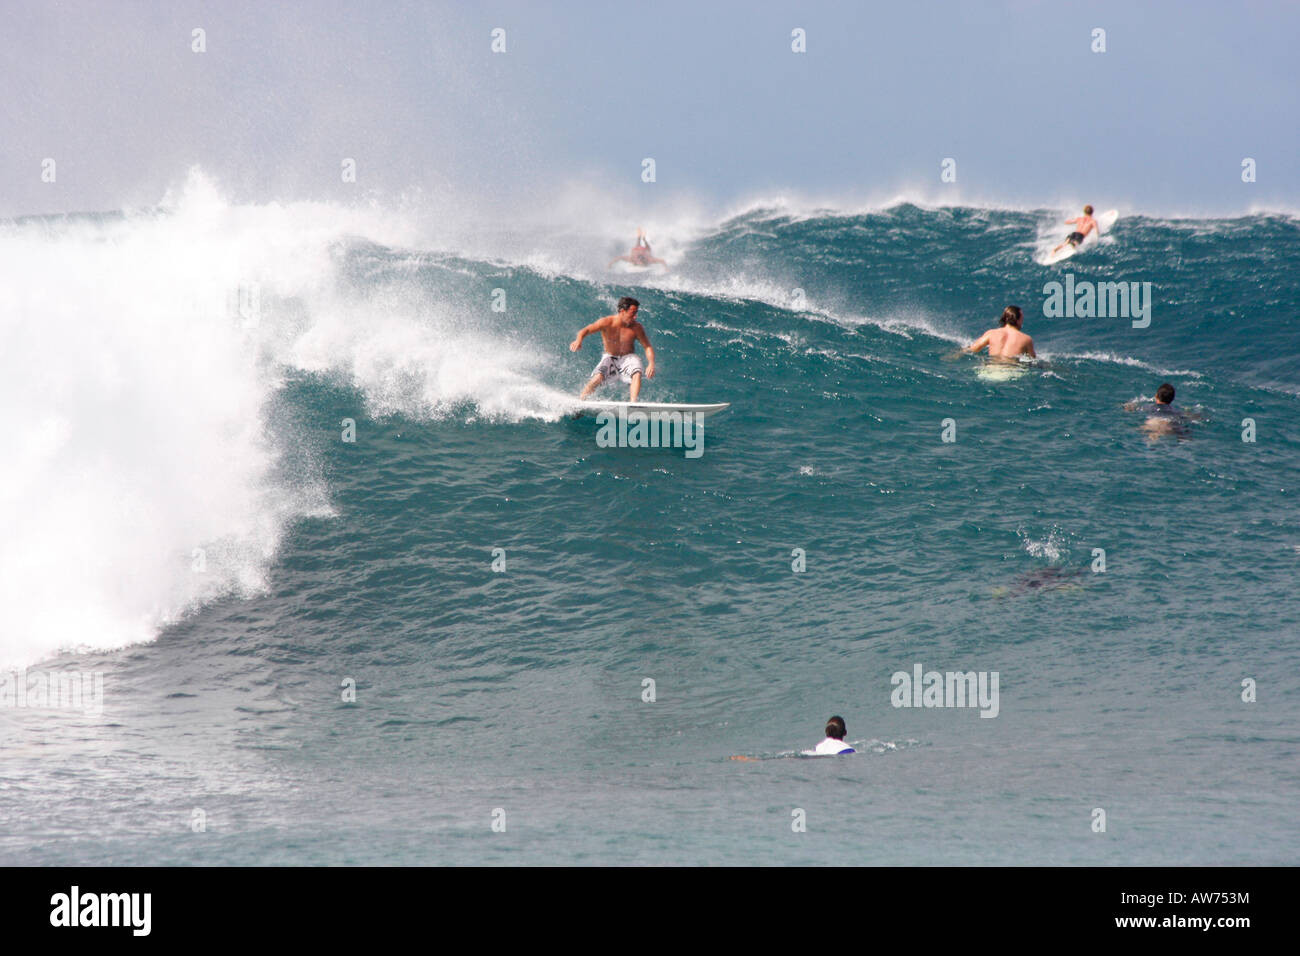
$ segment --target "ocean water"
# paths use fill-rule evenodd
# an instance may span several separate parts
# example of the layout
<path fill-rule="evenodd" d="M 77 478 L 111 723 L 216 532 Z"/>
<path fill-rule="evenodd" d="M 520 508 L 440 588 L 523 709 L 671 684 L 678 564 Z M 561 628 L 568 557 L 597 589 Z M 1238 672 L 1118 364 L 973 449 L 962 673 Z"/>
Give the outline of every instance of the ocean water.
<path fill-rule="evenodd" d="M 1035 262 L 1062 234 L 1065 211 L 895 205 L 861 210 L 765 205 L 651 231 L 667 276 L 610 275 L 602 266 L 628 242 L 614 233 L 446 237 L 385 210 L 302 203 L 238 205 L 198 177 L 157 208 L 0 223 L 1 400 L 9 433 L 0 484 L 0 864 L 1291 864 L 1300 853 L 1300 524 L 1296 506 L 1300 472 L 1300 223 L 1278 212 L 1223 219 L 1160 218 L 1129 209 L 1099 246 L 1055 267 Z M 644 400 L 733 403 L 706 425 L 704 450 L 599 447 L 595 421 L 567 416 L 599 355 L 595 341 L 573 356 L 567 343 L 623 294 L 635 294 L 659 363 Z M 1041 360 L 1005 382 L 981 377 L 984 360 L 951 354 L 990 326 L 1007 303 L 1022 305 Z M 894 707 L 894 674 L 922 671 L 997 673 L 997 708 Z M 1150 318 L 1045 316 L 1045 284 L 1149 281 Z M 1124 406 L 1168 380 L 1194 418 L 1173 433 L 1152 433 Z M 831 713 L 844 716 L 858 755 L 804 759 Z M 88 680 L 80 709 L 40 697 L 53 675 Z"/>

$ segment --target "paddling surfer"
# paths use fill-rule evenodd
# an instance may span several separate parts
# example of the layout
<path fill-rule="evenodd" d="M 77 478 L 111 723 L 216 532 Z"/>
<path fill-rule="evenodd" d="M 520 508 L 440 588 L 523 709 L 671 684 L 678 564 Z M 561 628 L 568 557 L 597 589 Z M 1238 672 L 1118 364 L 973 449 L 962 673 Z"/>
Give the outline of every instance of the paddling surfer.
<path fill-rule="evenodd" d="M 635 266 L 646 267 L 657 264 L 667 266 L 665 259 L 654 257 L 651 253 L 651 249 L 643 228 L 638 228 L 636 243 L 626 255 L 615 257 L 609 264 L 608 268 L 620 261 L 626 261 Z"/>
<path fill-rule="evenodd" d="M 1155 393 L 1153 401 L 1137 400 L 1125 403 L 1124 410 L 1144 412 L 1148 416 L 1140 429 L 1153 440 L 1163 435 L 1171 435 L 1182 437 L 1187 435 L 1186 426 L 1188 422 L 1201 420 L 1202 416 L 1198 413 L 1173 408 L 1173 403 L 1176 393 L 1173 385 L 1167 382 L 1160 385 Z"/>
<path fill-rule="evenodd" d="M 855 749 L 845 741 L 847 731 L 844 719 L 837 715 L 829 718 L 825 727 L 826 736 L 814 749 L 801 751 L 803 756 L 820 756 L 857 753 Z M 745 755 L 732 755 L 729 760 L 752 762 L 762 758 Z"/>

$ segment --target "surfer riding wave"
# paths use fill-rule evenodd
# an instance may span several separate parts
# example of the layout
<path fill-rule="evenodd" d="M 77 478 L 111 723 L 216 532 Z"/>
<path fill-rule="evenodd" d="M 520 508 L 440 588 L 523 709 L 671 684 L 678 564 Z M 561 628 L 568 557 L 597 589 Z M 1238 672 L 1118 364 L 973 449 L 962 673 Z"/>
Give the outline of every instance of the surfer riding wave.
<path fill-rule="evenodd" d="M 647 267 L 658 264 L 667 267 L 665 259 L 654 257 L 651 253 L 651 248 L 645 236 L 644 228 L 638 228 L 636 242 L 626 255 L 619 256 L 610 261 L 608 267 L 612 267 L 617 262 L 624 261 L 639 267 Z"/>
<path fill-rule="evenodd" d="M 586 335 L 600 333 L 604 347 L 604 353 L 593 374 L 580 394 L 580 399 L 585 399 L 598 387 L 608 380 L 616 376 L 623 382 L 630 385 L 630 401 L 637 401 L 643 376 L 641 360 L 635 353 L 635 343 L 640 342 L 645 350 L 647 365 L 644 371 L 644 378 L 653 378 L 655 374 L 655 355 L 644 328 L 636 319 L 640 303 L 632 297 L 624 297 L 619 300 L 616 314 L 603 317 L 581 330 L 570 346 L 571 351 L 578 352 Z"/>
<path fill-rule="evenodd" d="M 1093 217 L 1093 205 L 1085 205 L 1081 216 L 1064 221 L 1066 225 L 1074 225 L 1078 228 L 1068 236 L 1065 241 L 1053 249 L 1052 254 L 1056 254 L 1067 245 L 1078 247 L 1092 231 L 1097 231 L 1100 236 L 1100 229 L 1097 222 Z"/>

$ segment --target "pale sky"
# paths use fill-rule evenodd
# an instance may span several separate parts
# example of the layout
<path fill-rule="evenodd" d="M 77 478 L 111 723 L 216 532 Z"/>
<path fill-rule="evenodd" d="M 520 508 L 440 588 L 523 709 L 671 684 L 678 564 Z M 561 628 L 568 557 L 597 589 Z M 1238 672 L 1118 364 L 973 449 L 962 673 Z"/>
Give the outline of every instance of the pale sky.
<path fill-rule="evenodd" d="M 1258 208 L 1296 210 L 1300 167 L 1300 4 L 1283 2 L 861 2 L 472 3 L 46 2 L 7 2 L 0 121 L 0 215 L 102 210 L 155 203 L 197 163 L 235 199 L 374 198 L 390 203 L 415 192 L 448 194 L 486 210 L 542 208 L 565 190 L 589 189 L 653 204 L 689 197 L 722 205 L 787 193 L 832 205 L 907 195 L 933 200 L 1051 207 L 1081 200 L 1165 214 L 1232 214 Z M 940 163 L 957 160 L 957 184 L 940 183 Z M 357 161 L 358 183 L 341 183 L 340 162 Z M 791 52 L 791 30 L 806 30 L 807 53 Z M 641 162 L 655 159 L 657 182 L 641 183 Z M 1240 181 L 1245 157 L 1257 162 L 1257 182 Z M 1094 27 L 1106 30 L 1106 53 L 1092 53 Z M 491 52 L 493 28 L 505 30 L 506 53 Z M 206 53 L 191 52 L 193 29 L 206 31 Z M 56 183 L 40 181 L 45 158 L 56 160 Z"/>

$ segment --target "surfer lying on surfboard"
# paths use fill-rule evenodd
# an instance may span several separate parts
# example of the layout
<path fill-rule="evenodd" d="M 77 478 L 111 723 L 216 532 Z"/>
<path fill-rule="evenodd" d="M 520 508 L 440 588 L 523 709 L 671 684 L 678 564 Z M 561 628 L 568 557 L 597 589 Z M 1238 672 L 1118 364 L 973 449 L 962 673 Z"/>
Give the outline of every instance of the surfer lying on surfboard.
<path fill-rule="evenodd" d="M 856 753 L 857 751 L 844 740 L 847 733 L 845 720 L 837 715 L 829 718 L 825 727 L 826 736 L 815 748 L 801 752 L 801 756 L 824 756 Z M 733 755 L 729 758 L 734 761 L 754 761 L 760 758 L 743 755 Z"/>
<path fill-rule="evenodd" d="M 600 333 L 604 348 L 604 353 L 592 376 L 580 394 L 580 398 L 586 399 L 589 394 L 611 377 L 618 376 L 622 382 L 630 384 L 630 401 L 635 402 L 638 397 L 642 380 L 642 362 L 635 352 L 635 343 L 639 341 L 645 350 L 647 361 L 644 377 L 653 378 L 655 373 L 655 360 L 654 351 L 643 327 L 636 319 L 640 303 L 630 296 L 619 299 L 617 314 L 603 317 L 581 330 L 570 346 L 570 351 L 577 352 L 581 349 L 583 339 L 588 335 Z"/>
<path fill-rule="evenodd" d="M 652 256 L 650 247 L 643 228 L 638 228 L 636 243 L 626 255 L 615 257 L 609 264 L 608 268 L 620 261 L 626 261 L 633 265 L 645 267 L 657 264 L 667 265 L 666 260 Z"/>
<path fill-rule="evenodd" d="M 1083 208 L 1083 215 L 1064 222 L 1068 225 L 1076 225 L 1077 229 L 1068 236 L 1065 241 L 1052 250 L 1053 256 L 1067 245 L 1078 246 L 1082 243 L 1089 233 L 1095 230 L 1100 234 L 1098 223 L 1093 217 L 1093 207 L 1087 204 Z"/>
<path fill-rule="evenodd" d="M 987 331 L 964 351 L 976 354 L 987 346 L 991 358 L 1016 359 L 1022 354 L 1036 359 L 1032 338 L 1021 331 L 1023 318 L 1021 309 L 1017 306 L 1007 306 L 999 319 L 999 327 Z"/>

